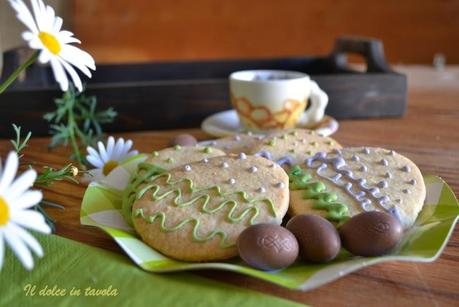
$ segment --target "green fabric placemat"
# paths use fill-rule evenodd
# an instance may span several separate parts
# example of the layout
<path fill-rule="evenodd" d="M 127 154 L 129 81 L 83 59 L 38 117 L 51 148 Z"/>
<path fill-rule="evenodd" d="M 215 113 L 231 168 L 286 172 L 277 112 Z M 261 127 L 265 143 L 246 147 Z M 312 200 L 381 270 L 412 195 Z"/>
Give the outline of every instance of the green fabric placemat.
<path fill-rule="evenodd" d="M 45 257 L 41 259 L 36 259 L 36 266 L 32 272 L 25 271 L 7 247 L 4 264 L 0 274 L 0 306 L 145 306 L 299 306 L 294 302 L 218 282 L 189 273 L 157 274 L 146 272 L 133 265 L 127 257 L 108 251 L 86 245 L 54 235 L 46 236 L 34 233 L 42 245 L 45 252 Z M 106 289 L 105 293 L 100 291 L 99 296 L 86 296 L 85 291 L 91 294 L 91 290 L 86 290 L 89 286 L 93 291 Z M 52 296 L 53 288 L 67 291 L 61 296 Z M 81 289 L 80 296 L 70 296 L 71 289 Z M 36 287 L 33 297 L 31 292 L 34 285 Z M 48 288 L 47 296 L 42 296 Z"/>

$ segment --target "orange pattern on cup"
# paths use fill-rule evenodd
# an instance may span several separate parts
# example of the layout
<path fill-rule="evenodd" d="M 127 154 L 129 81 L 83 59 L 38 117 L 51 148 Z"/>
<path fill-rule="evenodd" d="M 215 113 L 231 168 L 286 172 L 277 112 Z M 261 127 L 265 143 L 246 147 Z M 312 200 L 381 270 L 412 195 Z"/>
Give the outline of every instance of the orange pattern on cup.
<path fill-rule="evenodd" d="M 289 99 L 285 100 L 283 109 L 276 112 L 271 112 L 271 110 L 265 106 L 254 106 L 247 98 L 243 97 L 236 98 L 231 94 L 231 100 L 234 107 L 237 111 L 240 118 L 246 127 L 263 130 L 276 129 L 282 129 L 291 128 L 295 126 L 303 112 L 306 105 L 306 100 L 303 102 L 293 99 Z"/>

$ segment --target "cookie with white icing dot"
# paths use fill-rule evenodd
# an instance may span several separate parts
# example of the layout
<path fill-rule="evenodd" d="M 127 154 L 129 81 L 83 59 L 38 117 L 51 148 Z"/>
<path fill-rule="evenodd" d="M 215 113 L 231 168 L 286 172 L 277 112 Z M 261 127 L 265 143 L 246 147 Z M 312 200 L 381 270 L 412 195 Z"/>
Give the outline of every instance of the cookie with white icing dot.
<path fill-rule="evenodd" d="M 137 174 L 131 177 L 128 185 L 123 192 L 122 199 L 122 213 L 128 223 L 131 223 L 131 212 L 133 200 L 135 196 L 135 192 L 131 186 L 135 176 L 140 176 L 147 172 L 158 173 L 167 170 L 173 169 L 177 167 L 184 167 L 188 169 L 190 163 L 198 161 L 204 161 L 214 157 L 225 156 L 224 152 L 216 148 L 197 146 L 191 146 L 183 147 L 177 144 L 176 146 L 163 149 L 158 151 L 154 151 L 145 161 L 138 166 Z"/>
<path fill-rule="evenodd" d="M 153 151 L 149 158 L 144 162 L 148 163 L 153 164 L 163 169 L 168 170 L 193 162 L 211 158 L 226 155 L 223 151 L 217 148 L 212 147 L 200 146 L 191 146 L 183 147 L 179 145 L 175 145 L 177 146 L 167 148 L 157 151 Z"/>
<path fill-rule="evenodd" d="M 282 165 L 293 165 L 303 163 L 306 158 L 313 156 L 316 152 L 327 151 L 342 148 L 340 144 L 330 137 L 325 137 L 318 134 L 314 130 L 300 129 L 293 129 L 289 130 L 283 130 L 271 133 L 261 142 L 257 145 L 255 145 L 249 153 L 252 154 L 262 156 L 277 162 Z"/>
<path fill-rule="evenodd" d="M 207 163 L 203 161 L 186 164 L 158 175 L 145 173 L 136 179 L 134 186 L 135 196 L 132 212 L 133 225 L 143 241 L 159 252 L 176 259 L 186 261 L 213 261 L 227 259 L 237 255 L 236 242 L 240 233 L 249 226 L 260 223 L 269 223 L 280 224 L 288 208 L 289 199 L 288 176 L 281 167 L 264 158 L 240 154 L 207 159 Z"/>
<path fill-rule="evenodd" d="M 242 133 L 231 136 L 226 137 L 211 141 L 210 145 L 213 147 L 218 148 L 228 154 L 232 153 L 237 154 L 243 152 L 247 153 L 247 152 L 251 151 L 252 147 L 260 143 L 261 140 L 263 140 L 264 136 L 258 135 L 254 135 L 251 133 L 246 133 L 244 134 Z"/>
<path fill-rule="evenodd" d="M 328 153 L 318 153 L 307 159 L 305 163 L 295 167 L 289 174 L 291 191 L 290 214 L 295 215 L 312 213 L 321 215 L 333 221 L 339 222 L 364 211 L 383 211 L 391 214 L 399 219 L 405 229 L 411 226 L 415 221 L 424 204 L 426 192 L 422 174 L 416 165 L 409 159 L 391 150 L 379 148 L 358 147 L 356 148 L 346 148 Z"/>

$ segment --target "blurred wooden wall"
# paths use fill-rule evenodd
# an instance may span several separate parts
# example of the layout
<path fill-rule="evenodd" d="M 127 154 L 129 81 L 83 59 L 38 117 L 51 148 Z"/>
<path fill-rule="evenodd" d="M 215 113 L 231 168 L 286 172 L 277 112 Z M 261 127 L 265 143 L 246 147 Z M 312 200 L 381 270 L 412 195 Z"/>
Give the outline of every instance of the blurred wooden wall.
<path fill-rule="evenodd" d="M 387 57 L 391 63 L 432 63 L 433 54 L 444 53 L 447 63 L 459 63 L 459 0 L 313 0 L 166 0 L 73 0 L 73 30 L 82 41 L 84 48 L 94 55 L 99 62 L 123 62 L 160 60 L 261 57 L 326 54 L 331 50 L 335 37 L 346 34 L 375 37 L 383 40 Z"/>

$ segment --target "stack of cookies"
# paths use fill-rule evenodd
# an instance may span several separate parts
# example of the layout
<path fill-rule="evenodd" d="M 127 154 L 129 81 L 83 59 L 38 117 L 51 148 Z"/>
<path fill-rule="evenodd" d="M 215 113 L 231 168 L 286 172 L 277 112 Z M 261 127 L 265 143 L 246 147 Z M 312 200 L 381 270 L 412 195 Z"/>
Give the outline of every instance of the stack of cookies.
<path fill-rule="evenodd" d="M 349 237 L 365 237 L 361 231 L 354 235 L 360 224 L 370 223 L 366 230 L 375 228 L 364 247 L 388 241 L 386 235 L 395 229 L 401 234 L 413 225 L 422 207 L 426 193 L 422 175 L 417 166 L 407 158 L 389 149 L 362 147 L 344 148 L 332 138 L 319 135 L 310 130 L 294 129 L 275 132 L 266 136 L 243 134 L 219 139 L 202 146 L 189 142 L 190 137 L 180 137 L 176 139 L 188 141 L 153 153 L 147 160 L 139 165 L 123 195 L 123 215 L 133 225 L 143 241 L 156 250 L 172 258 L 184 261 L 215 261 L 228 259 L 240 255 L 243 259 L 250 258 L 249 265 L 263 269 L 277 269 L 275 257 L 270 258 L 263 254 L 264 249 L 273 256 L 283 257 L 282 268 L 285 264 L 285 252 L 295 261 L 297 253 L 308 254 L 300 249 L 311 249 L 307 242 L 317 241 L 325 223 L 331 224 L 332 242 L 340 242 L 341 228 L 345 231 L 346 243 Z M 307 216 L 296 220 L 292 236 L 287 235 L 288 229 L 278 226 L 287 222 L 286 215 L 290 217 Z M 394 239 L 379 250 L 387 252 L 395 246 L 401 236 L 394 235 Z M 257 266 L 253 258 L 274 259 L 272 263 Z M 363 222 L 353 221 L 353 217 L 376 212 L 381 214 L 366 218 L 359 217 Z M 259 224 L 268 224 L 251 231 L 244 231 Z M 343 241 L 343 246 L 352 252 L 354 241 L 345 246 Z M 307 239 L 298 237 L 298 233 L 305 233 L 308 228 Z M 245 234 L 244 244 L 237 242 L 242 239 L 241 233 Z M 319 233 L 314 237 L 315 222 Z M 296 236 L 297 242 L 290 241 Z"/>

